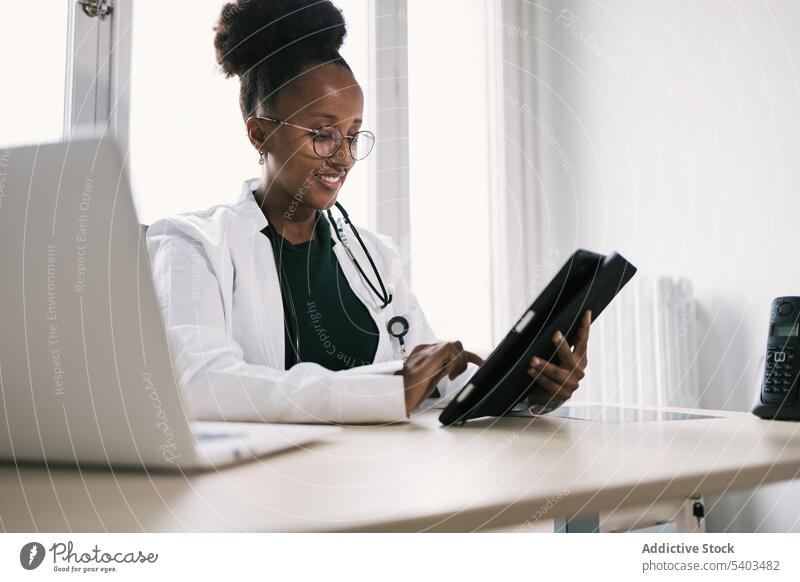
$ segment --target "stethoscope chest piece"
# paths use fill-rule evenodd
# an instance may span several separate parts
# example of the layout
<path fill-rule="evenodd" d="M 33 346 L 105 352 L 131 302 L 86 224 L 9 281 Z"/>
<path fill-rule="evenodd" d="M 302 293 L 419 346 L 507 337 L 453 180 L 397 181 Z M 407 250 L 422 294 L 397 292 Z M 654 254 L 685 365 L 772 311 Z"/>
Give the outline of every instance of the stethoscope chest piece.
<path fill-rule="evenodd" d="M 390 335 L 398 340 L 402 357 L 405 360 L 406 354 L 403 337 L 409 332 L 409 322 L 404 316 L 395 316 L 388 321 L 387 326 L 387 330 Z"/>

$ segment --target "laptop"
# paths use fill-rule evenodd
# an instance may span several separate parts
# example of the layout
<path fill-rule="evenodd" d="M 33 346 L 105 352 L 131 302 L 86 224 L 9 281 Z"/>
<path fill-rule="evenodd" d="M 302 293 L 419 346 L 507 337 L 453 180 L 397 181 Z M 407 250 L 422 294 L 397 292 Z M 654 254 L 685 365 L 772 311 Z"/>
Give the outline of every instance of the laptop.
<path fill-rule="evenodd" d="M 187 471 L 219 467 L 298 447 L 329 436 L 342 429 L 330 426 L 224 422 L 190 422 L 186 415 L 152 278 L 143 232 L 137 218 L 122 157 L 112 138 L 88 137 L 57 143 L 0 150 L 0 414 L 0 459 L 5 461 L 88 466 L 94 465 Z"/>

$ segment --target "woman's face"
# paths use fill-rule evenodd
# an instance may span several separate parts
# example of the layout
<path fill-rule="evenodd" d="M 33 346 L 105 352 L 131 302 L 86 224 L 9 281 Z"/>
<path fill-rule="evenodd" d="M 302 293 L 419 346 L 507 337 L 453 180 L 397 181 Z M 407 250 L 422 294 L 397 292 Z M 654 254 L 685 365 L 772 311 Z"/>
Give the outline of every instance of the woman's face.
<path fill-rule="evenodd" d="M 303 206 L 316 210 L 322 210 L 333 206 L 354 162 L 349 151 L 349 140 L 345 139 L 337 152 L 329 159 L 320 158 L 314 151 L 310 134 L 302 129 L 268 121 L 250 119 L 248 124 L 251 140 L 257 148 L 266 137 L 266 145 L 261 148 L 265 156 L 267 186 L 270 197 L 275 196 L 290 210 Z M 314 130 L 328 125 L 337 127 L 343 136 L 352 135 L 360 129 L 363 106 L 363 94 L 352 73 L 341 65 L 328 64 L 300 74 L 297 81 L 280 92 L 273 107 L 266 115 Z M 256 132 L 250 125 L 256 122 Z"/>

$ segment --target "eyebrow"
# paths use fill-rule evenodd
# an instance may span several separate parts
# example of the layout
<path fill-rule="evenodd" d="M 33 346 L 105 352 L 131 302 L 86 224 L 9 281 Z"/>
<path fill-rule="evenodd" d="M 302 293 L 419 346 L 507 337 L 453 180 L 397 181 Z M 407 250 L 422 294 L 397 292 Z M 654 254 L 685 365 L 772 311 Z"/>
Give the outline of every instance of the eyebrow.
<path fill-rule="evenodd" d="M 324 118 L 332 121 L 336 121 L 339 119 L 334 115 L 330 114 L 321 112 L 314 112 L 309 115 L 317 117 Z M 362 123 L 362 118 L 358 117 L 358 118 L 351 119 L 353 123 Z"/>

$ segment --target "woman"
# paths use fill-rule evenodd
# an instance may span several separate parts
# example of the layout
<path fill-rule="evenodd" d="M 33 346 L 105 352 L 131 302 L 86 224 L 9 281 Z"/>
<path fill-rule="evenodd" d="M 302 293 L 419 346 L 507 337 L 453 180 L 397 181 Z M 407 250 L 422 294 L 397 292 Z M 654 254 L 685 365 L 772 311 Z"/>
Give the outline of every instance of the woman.
<path fill-rule="evenodd" d="M 346 34 L 343 17 L 329 0 L 239 0 L 225 5 L 215 28 L 216 57 L 226 75 L 240 77 L 240 104 L 248 137 L 262 165 L 261 177 L 246 181 L 237 202 L 161 220 L 150 227 L 147 240 L 155 278 L 190 416 L 197 419 L 258 420 L 277 422 L 388 422 L 404 420 L 432 394 L 443 405 L 463 384 L 482 361 L 456 341 L 438 342 L 404 279 L 397 251 L 388 239 L 343 222 L 335 223 L 331 211 L 354 163 L 369 154 L 375 138 L 361 128 L 364 93 L 338 51 Z M 538 380 L 530 400 L 553 408 L 570 397 L 583 376 L 590 318 L 585 319 L 574 350 L 558 337 L 560 365 L 531 361 L 530 373 Z M 391 321 L 395 337 L 386 328 Z"/>

